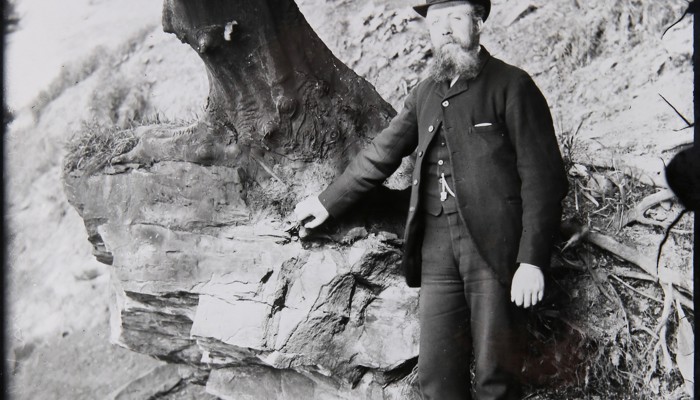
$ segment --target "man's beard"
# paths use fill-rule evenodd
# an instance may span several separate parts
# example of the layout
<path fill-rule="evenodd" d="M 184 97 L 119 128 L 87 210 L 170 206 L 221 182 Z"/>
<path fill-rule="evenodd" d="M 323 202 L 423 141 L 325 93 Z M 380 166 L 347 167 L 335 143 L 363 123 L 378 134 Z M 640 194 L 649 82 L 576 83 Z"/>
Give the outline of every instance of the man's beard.
<path fill-rule="evenodd" d="M 450 81 L 458 76 L 465 79 L 470 79 L 475 77 L 478 73 L 480 69 L 479 46 L 477 45 L 470 48 L 466 48 L 455 42 L 445 44 L 438 49 L 434 49 L 434 57 L 430 64 L 429 69 L 430 74 L 435 81 L 440 82 Z"/>

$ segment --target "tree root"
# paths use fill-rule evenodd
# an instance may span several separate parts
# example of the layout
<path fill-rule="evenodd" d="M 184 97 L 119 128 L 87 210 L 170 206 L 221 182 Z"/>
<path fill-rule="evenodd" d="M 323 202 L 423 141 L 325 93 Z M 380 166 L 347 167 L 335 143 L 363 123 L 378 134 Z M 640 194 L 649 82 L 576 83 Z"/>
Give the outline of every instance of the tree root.
<path fill-rule="evenodd" d="M 622 315 L 624 319 L 626 330 L 627 342 L 628 346 L 632 342 L 631 335 L 631 329 L 628 316 L 624 304 L 620 295 L 610 281 L 608 281 L 608 285 L 610 286 L 611 290 L 614 294 L 617 301 L 617 303 L 620 308 Z"/>
<path fill-rule="evenodd" d="M 659 335 L 659 340 L 658 345 L 661 349 L 666 370 L 670 372 L 673 368 L 673 362 L 668 349 L 667 338 L 666 340 L 668 322 L 673 310 L 673 289 L 671 284 L 663 285 L 662 286 L 665 295 L 664 302 L 664 306 L 662 314 L 655 330 Z"/>
<path fill-rule="evenodd" d="M 673 293 L 678 295 L 677 297 L 683 306 L 691 310 L 694 310 L 693 302 L 680 294 L 684 293 L 693 296 L 693 288 L 681 275 L 664 267 L 658 269 L 654 260 L 641 253 L 636 249 L 621 243 L 611 237 L 594 231 L 590 231 L 587 227 L 566 224 L 562 226 L 562 231 L 568 234 L 572 234 L 572 238 L 583 239 L 613 254 L 622 259 L 638 266 L 646 273 L 647 277 L 627 271 L 616 269 L 613 273 L 620 276 L 624 276 L 637 279 L 642 279 L 660 283 L 663 287 L 664 284 L 671 284 Z M 566 248 L 571 245 L 567 242 Z"/>
<path fill-rule="evenodd" d="M 642 292 L 636 289 L 624 281 L 614 274 L 610 274 L 607 276 L 611 277 L 620 283 L 625 287 L 630 290 L 648 299 L 659 303 L 663 303 L 663 300 L 653 297 Z"/>
<path fill-rule="evenodd" d="M 663 228 L 667 228 L 668 224 L 650 219 L 644 216 L 645 212 L 652 207 L 664 201 L 670 200 L 676 196 L 669 189 L 663 189 L 656 193 L 650 195 L 641 200 L 636 206 L 625 213 L 622 218 L 621 226 L 624 227 L 634 222 L 637 222 L 648 225 L 659 226 Z"/>

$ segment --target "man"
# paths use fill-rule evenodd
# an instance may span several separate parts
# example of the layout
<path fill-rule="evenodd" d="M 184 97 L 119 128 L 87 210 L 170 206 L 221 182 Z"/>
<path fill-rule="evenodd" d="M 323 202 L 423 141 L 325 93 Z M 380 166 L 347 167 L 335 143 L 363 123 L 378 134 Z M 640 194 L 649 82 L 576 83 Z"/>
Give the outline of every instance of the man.
<path fill-rule="evenodd" d="M 493 57 L 479 44 L 482 27 L 490 11 L 490 0 L 449 1 L 429 0 L 413 9 L 426 18 L 434 51 L 431 76 L 411 91 L 400 114 L 353 161 L 339 178 L 317 197 L 308 198 L 297 205 L 295 213 L 299 220 L 314 217 L 305 227 L 316 228 L 330 215 L 339 216 L 365 192 L 384 181 L 400 164 L 401 158 L 415 151 L 416 157 L 405 237 L 403 267 L 409 287 L 421 286 L 419 314 L 421 328 L 418 375 L 422 398 L 443 400 L 471 398 L 469 372 L 471 351 L 474 355 L 476 375 L 473 389 L 478 399 L 517 399 L 522 395 L 519 375 L 524 348 L 523 309 L 539 303 L 544 293 L 543 268 L 548 266 L 553 242 L 558 230 L 561 214 L 561 202 L 567 190 L 567 182 L 547 103 L 528 74 Z"/>

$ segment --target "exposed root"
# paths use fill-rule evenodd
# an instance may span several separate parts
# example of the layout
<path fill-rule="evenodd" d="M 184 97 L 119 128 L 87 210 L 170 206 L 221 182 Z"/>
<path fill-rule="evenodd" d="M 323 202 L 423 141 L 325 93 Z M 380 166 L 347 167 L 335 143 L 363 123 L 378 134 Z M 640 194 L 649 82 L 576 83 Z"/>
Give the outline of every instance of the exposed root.
<path fill-rule="evenodd" d="M 645 272 L 648 277 L 619 269 L 614 271 L 615 274 L 632 278 L 648 280 L 659 282 L 662 286 L 665 284 L 672 284 L 672 292 L 676 294 L 682 305 L 694 311 L 693 301 L 681 296 L 682 292 L 687 293 L 692 296 L 693 292 L 693 288 L 689 284 L 681 275 L 667 268 L 663 267 L 657 269 L 657 265 L 655 261 L 641 253 L 636 249 L 621 243 L 609 236 L 593 231 L 589 231 L 587 227 L 577 226 L 568 224 L 561 227 L 563 232 L 571 234 L 573 232 L 572 237 L 578 234 L 580 239 L 582 238 L 591 243 L 621 258 L 638 266 Z M 578 266 L 569 260 L 564 260 L 572 267 L 577 269 L 588 268 L 584 265 Z"/>
<path fill-rule="evenodd" d="M 614 279 L 624 286 L 626 288 L 630 290 L 631 290 L 639 295 L 651 300 L 659 303 L 663 303 L 663 300 L 653 297 L 642 292 L 636 289 L 627 283 L 625 282 L 617 276 L 613 274 L 608 275 L 608 276 Z"/>
<path fill-rule="evenodd" d="M 593 273 L 591 266 L 592 263 L 590 259 L 590 252 L 586 252 L 585 257 L 585 264 L 587 271 L 591 277 L 593 282 L 601 293 L 613 304 L 614 301 L 609 294 L 604 288 L 602 280 L 600 274 Z M 606 279 L 606 283 L 610 283 Z"/>
<path fill-rule="evenodd" d="M 607 282 L 610 287 L 613 294 L 614 293 L 618 304 L 620 308 L 622 315 L 624 319 L 626 330 L 625 330 L 627 338 L 627 342 L 628 344 L 632 342 L 631 335 L 631 330 L 627 311 L 622 300 L 622 299 L 617 291 L 610 281 Z"/>
<path fill-rule="evenodd" d="M 659 346 L 662 352 L 664 364 L 667 371 L 671 371 L 673 368 L 673 363 L 669 352 L 666 338 L 667 332 L 668 322 L 673 311 L 673 307 L 674 299 L 672 286 L 669 284 L 662 285 L 664 292 L 664 305 L 662 314 L 655 330 L 659 335 Z"/>
<path fill-rule="evenodd" d="M 664 189 L 658 192 L 648 196 L 643 199 L 633 208 L 627 211 L 622 218 L 622 227 L 627 226 L 634 222 L 666 228 L 668 224 L 653 220 L 644 216 L 645 212 L 652 207 L 663 202 L 671 199 L 675 197 L 672 191 Z"/>

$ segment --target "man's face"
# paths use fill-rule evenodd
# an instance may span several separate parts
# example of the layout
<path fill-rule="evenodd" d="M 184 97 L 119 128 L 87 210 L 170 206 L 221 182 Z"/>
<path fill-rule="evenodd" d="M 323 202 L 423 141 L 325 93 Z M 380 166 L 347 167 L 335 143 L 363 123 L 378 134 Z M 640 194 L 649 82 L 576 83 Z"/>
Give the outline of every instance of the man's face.
<path fill-rule="evenodd" d="M 472 4 L 462 1 L 456 1 L 452 2 L 438 4 L 429 7 L 426 18 L 429 27 L 431 40 L 433 48 L 436 52 L 443 52 L 449 55 L 453 55 L 457 52 L 462 51 L 472 51 L 478 48 L 479 44 L 479 38 L 482 22 L 473 17 L 473 8 Z"/>

